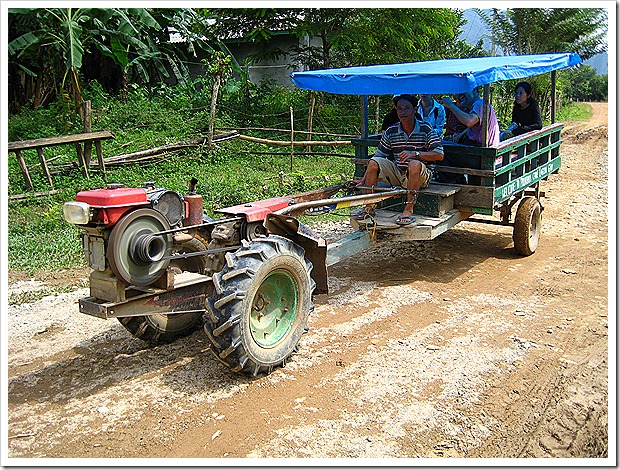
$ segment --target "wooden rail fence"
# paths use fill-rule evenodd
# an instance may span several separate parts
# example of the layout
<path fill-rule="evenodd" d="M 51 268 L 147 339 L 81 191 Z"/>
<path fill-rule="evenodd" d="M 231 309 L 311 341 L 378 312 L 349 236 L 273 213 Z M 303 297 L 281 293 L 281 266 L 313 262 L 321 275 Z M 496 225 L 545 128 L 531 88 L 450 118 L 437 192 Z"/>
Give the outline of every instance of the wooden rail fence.
<path fill-rule="evenodd" d="M 44 173 L 51 188 L 54 188 L 53 183 L 47 162 L 43 150 L 44 148 L 70 144 L 74 145 L 76 149 L 78 162 L 84 176 L 89 179 L 89 171 L 93 144 L 95 146 L 98 162 L 99 169 L 103 174 L 105 180 L 105 165 L 100 141 L 115 138 L 114 133 L 110 131 L 100 131 L 56 137 L 10 142 L 8 144 L 8 151 L 16 154 L 28 190 L 34 191 L 32 180 L 27 166 L 21 152 L 27 150 L 36 149 Z"/>

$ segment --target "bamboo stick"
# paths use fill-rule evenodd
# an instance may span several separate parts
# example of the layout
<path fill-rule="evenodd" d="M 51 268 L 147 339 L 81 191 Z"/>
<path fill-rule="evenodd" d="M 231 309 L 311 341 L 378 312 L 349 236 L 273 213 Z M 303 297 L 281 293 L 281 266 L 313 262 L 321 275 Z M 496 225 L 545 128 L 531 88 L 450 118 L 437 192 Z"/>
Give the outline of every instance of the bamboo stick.
<path fill-rule="evenodd" d="M 239 139 L 254 142 L 266 144 L 270 145 L 283 146 L 289 146 L 293 145 L 298 146 L 309 146 L 313 145 L 328 146 L 337 146 L 352 145 L 351 140 L 343 141 L 293 141 L 295 142 L 287 141 L 279 141 L 248 136 L 240 134 L 238 136 Z"/>

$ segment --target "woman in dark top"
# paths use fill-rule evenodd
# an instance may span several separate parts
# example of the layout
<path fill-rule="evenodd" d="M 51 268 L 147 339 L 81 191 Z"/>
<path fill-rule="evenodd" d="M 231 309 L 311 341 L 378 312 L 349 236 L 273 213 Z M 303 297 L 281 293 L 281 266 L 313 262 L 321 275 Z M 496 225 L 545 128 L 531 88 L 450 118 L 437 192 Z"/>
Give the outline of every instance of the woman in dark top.
<path fill-rule="evenodd" d="M 527 82 L 519 82 L 515 87 L 514 95 L 515 100 L 512 112 L 512 122 L 506 131 L 501 133 L 500 140 L 505 140 L 528 132 L 534 130 L 542 129 L 542 120 L 541 109 L 537 102 L 532 96 L 532 86 Z"/>

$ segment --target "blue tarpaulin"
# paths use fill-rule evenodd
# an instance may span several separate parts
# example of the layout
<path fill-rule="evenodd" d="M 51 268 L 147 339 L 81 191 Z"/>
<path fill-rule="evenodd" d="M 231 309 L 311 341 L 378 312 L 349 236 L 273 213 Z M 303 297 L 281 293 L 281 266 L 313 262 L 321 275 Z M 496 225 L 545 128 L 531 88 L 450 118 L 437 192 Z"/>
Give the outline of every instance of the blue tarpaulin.
<path fill-rule="evenodd" d="M 302 89 L 322 91 L 335 94 L 366 95 L 401 94 L 407 93 L 416 94 L 424 93 L 433 94 L 454 94 L 467 91 L 475 87 L 503 80 L 518 79 L 538 75 L 572 66 L 582 62 L 577 53 L 549 53 L 547 54 L 453 59 L 408 63 L 349 67 L 311 71 L 295 72 L 291 74 L 291 79 L 296 86 Z"/>

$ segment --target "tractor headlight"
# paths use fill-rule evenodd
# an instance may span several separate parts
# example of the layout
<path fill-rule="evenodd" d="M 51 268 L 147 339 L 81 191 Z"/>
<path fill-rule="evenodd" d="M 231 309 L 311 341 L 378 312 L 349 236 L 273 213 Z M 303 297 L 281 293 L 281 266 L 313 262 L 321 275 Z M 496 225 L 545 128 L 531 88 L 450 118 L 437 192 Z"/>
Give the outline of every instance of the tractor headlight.
<path fill-rule="evenodd" d="M 88 224 L 91 220 L 92 212 L 91 207 L 89 204 L 81 202 L 66 202 L 63 206 L 63 212 L 65 220 L 70 223 L 78 225 L 83 225 Z"/>

